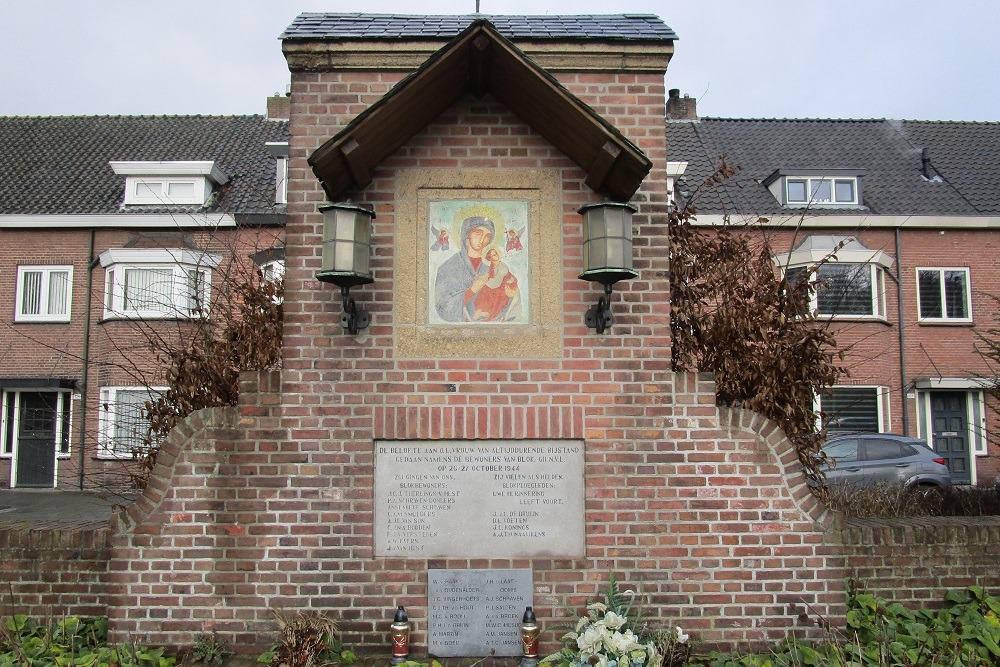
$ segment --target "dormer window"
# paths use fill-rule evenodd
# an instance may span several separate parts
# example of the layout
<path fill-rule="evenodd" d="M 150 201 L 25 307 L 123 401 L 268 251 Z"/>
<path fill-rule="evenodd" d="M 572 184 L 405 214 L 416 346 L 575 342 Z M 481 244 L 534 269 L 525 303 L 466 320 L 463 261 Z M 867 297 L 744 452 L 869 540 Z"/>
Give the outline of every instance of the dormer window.
<path fill-rule="evenodd" d="M 783 206 L 790 208 L 823 208 L 858 207 L 862 206 L 861 183 L 865 171 L 854 169 L 836 169 L 826 170 L 804 169 L 778 169 L 765 179 L 763 183 Z"/>
<path fill-rule="evenodd" d="M 126 176 L 124 205 L 151 206 L 203 206 L 209 201 L 215 186 L 227 184 L 230 179 L 211 161 L 182 161 L 170 162 L 158 161 L 128 162 L 112 161 L 110 164 L 115 173 Z"/>

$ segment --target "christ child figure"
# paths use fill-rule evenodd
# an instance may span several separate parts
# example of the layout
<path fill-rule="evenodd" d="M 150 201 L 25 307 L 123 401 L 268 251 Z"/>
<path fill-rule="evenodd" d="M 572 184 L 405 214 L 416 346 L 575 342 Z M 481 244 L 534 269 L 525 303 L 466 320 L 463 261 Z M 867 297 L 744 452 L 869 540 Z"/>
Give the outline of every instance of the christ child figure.
<path fill-rule="evenodd" d="M 476 277 L 473 286 L 476 295 L 471 304 L 473 312 L 472 321 L 503 321 L 513 298 L 518 293 L 518 279 L 510 272 L 509 268 L 500 258 L 500 251 L 495 247 L 491 247 L 487 252 L 484 258 L 488 264 L 488 269 Z M 481 283 L 481 287 L 477 287 L 477 283 Z"/>

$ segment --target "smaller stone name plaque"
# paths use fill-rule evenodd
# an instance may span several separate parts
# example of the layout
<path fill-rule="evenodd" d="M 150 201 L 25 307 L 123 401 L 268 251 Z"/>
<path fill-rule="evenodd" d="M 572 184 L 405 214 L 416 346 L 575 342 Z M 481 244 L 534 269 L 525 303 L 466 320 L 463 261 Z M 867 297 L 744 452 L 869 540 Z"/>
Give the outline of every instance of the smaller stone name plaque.
<path fill-rule="evenodd" d="M 531 569 L 465 569 L 461 570 L 431 569 L 428 573 L 428 653 L 440 657 L 520 656 L 522 652 L 520 628 L 525 608 L 533 605 L 533 578 Z"/>

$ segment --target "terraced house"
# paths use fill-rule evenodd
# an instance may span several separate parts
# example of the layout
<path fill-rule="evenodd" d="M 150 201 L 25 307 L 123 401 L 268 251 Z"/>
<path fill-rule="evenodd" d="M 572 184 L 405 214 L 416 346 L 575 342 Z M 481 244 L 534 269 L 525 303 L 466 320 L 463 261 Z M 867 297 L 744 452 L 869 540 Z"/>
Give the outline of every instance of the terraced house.
<path fill-rule="evenodd" d="M 698 118 L 693 101 L 672 90 L 666 124 L 669 159 L 686 164 L 675 190 L 679 205 L 693 204 L 700 225 L 747 225 L 771 242 L 776 262 L 789 278 L 829 256 L 818 272 L 818 288 L 812 305 L 834 332 L 840 347 L 847 349 L 849 376 L 818 398 L 831 432 L 858 431 L 903 433 L 924 438 L 948 461 L 954 483 L 991 484 L 1000 472 L 1000 448 L 989 435 L 998 425 L 982 385 L 997 372 L 985 360 L 975 332 L 995 325 L 1000 284 L 1000 178 L 994 164 L 1000 152 L 1000 123 L 869 120 L 801 120 Z M 705 187 L 702 182 L 723 161 L 742 170 L 720 187 Z"/>
<path fill-rule="evenodd" d="M 287 99 L 271 98 L 277 119 L 262 116 L 60 117 L 12 117 L 0 119 L 0 420 L 0 486 L 86 488 L 128 485 L 132 454 L 142 448 L 147 424 L 142 408 L 163 383 L 162 368 L 151 349 L 149 340 L 180 336 L 193 320 L 211 314 L 213 291 L 254 259 L 270 271 L 279 264 L 285 207 L 284 176 L 287 151 Z"/>

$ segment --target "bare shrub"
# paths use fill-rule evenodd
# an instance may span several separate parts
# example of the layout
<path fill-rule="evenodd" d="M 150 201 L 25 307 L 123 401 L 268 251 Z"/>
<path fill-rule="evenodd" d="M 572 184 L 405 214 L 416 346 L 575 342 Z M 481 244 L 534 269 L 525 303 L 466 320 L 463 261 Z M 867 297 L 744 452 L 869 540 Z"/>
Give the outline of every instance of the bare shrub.
<path fill-rule="evenodd" d="M 673 347 L 672 358 L 674 371 L 705 371 L 715 373 L 717 398 L 722 404 L 744 406 L 774 420 L 792 441 L 808 477 L 821 485 L 822 478 L 816 454 L 823 439 L 813 398 L 825 387 L 834 385 L 845 372 L 843 365 L 844 350 L 838 350 L 832 333 L 807 306 L 816 282 L 811 280 L 818 267 L 811 267 L 802 278 L 791 284 L 778 275 L 767 234 L 760 233 L 767 220 L 758 218 L 756 224 L 737 228 L 728 224 L 705 231 L 694 227 L 695 211 L 690 205 L 670 215 L 671 316 Z M 737 172 L 724 162 L 704 185 L 717 186 Z"/>
<path fill-rule="evenodd" d="M 944 489 L 921 487 L 904 487 L 899 485 L 880 484 L 862 487 L 847 485 L 829 486 L 821 496 L 830 508 L 855 518 L 934 516 L 1000 516 L 1000 492 L 990 487 L 954 486 Z"/>

